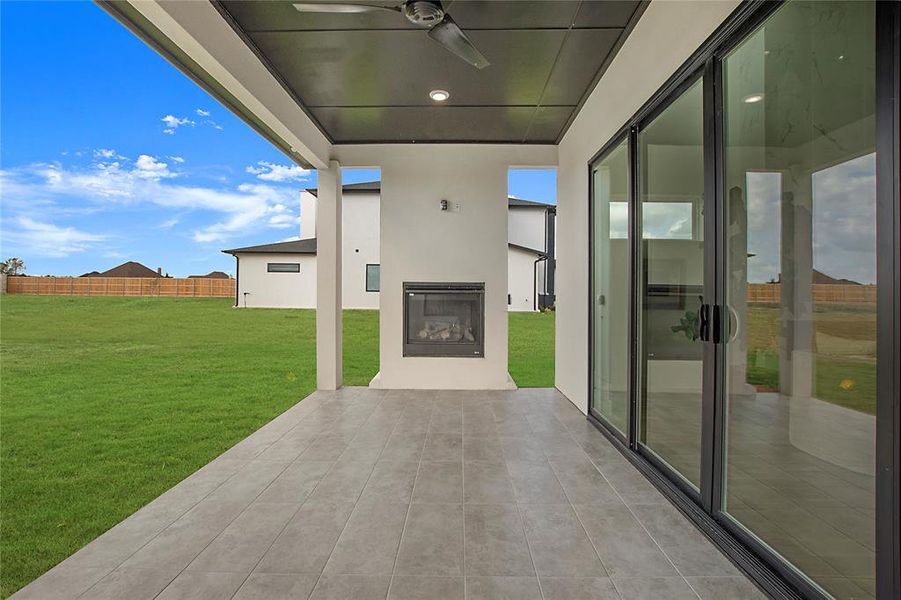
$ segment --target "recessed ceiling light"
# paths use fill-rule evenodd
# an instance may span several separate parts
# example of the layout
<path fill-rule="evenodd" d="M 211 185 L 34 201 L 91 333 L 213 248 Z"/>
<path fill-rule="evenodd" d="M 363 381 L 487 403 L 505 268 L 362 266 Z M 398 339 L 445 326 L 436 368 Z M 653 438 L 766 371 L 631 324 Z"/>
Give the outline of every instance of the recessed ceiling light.
<path fill-rule="evenodd" d="M 430 98 L 435 101 L 439 102 L 443 102 L 449 99 L 450 93 L 444 90 L 437 89 L 433 90 L 429 93 Z"/>
<path fill-rule="evenodd" d="M 752 94 L 743 98 L 743 102 L 749 104 L 758 103 L 764 99 L 764 94 Z"/>

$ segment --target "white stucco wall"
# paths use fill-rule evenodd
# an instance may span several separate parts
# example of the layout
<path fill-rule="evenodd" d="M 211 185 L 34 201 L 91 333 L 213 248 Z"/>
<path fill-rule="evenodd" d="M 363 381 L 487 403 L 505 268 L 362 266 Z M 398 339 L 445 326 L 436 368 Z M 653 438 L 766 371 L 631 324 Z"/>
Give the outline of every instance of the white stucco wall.
<path fill-rule="evenodd" d="M 534 261 L 539 257 L 533 253 L 514 248 L 510 248 L 508 252 L 508 292 L 510 296 L 510 303 L 508 307 L 509 311 L 534 311 L 534 276 L 533 272 Z"/>
<path fill-rule="evenodd" d="M 588 390 L 587 320 L 588 304 L 588 161 L 628 120 L 703 42 L 738 5 L 737 0 L 689 2 L 652 2 L 582 108 L 558 147 L 557 275 L 556 288 L 556 386 L 583 412 L 587 412 Z"/>
<path fill-rule="evenodd" d="M 300 192 L 300 239 L 312 239 L 316 237 L 316 217 L 317 197 L 305 189 Z"/>
<path fill-rule="evenodd" d="M 314 255 L 282 254 L 264 254 L 245 253 L 239 254 L 238 293 L 239 306 L 250 308 L 316 308 L 316 260 Z M 267 266 L 269 262 L 300 263 L 300 273 L 267 273 Z"/>
<path fill-rule="evenodd" d="M 511 207 L 509 211 L 508 219 L 509 241 L 515 244 L 542 251 L 546 250 L 545 217 L 546 209 L 539 207 Z"/>
<path fill-rule="evenodd" d="M 452 389 L 502 389 L 510 386 L 507 371 L 507 170 L 513 160 L 511 153 L 491 146 L 417 145 L 392 147 L 379 161 L 382 175 L 381 214 L 380 374 L 373 385 L 389 388 Z M 485 282 L 485 351 L 483 358 L 459 358 L 403 357 L 403 282 Z M 441 199 L 463 203 L 459 211 L 440 211 Z"/>
<path fill-rule="evenodd" d="M 380 209 L 380 198 L 378 193 L 347 192 L 343 194 L 342 219 L 342 299 L 344 308 L 359 309 L 379 309 L 379 292 L 366 292 L 365 285 L 366 264 L 380 264 L 379 233 Z"/>

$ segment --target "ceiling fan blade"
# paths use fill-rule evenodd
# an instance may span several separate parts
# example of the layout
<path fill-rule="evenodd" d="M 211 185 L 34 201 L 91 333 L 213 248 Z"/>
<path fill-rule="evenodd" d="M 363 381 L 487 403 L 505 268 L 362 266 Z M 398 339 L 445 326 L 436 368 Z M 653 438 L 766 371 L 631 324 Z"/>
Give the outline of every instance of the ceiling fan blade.
<path fill-rule="evenodd" d="M 478 69 L 482 69 L 490 65 L 489 61 L 471 42 L 449 15 L 445 15 L 442 21 L 429 30 L 428 36 L 462 59 Z"/>
<path fill-rule="evenodd" d="M 398 12 L 402 11 L 399 5 L 386 4 L 345 2 L 341 3 L 318 2 L 293 2 L 294 8 L 300 12 L 342 14 L 354 14 L 372 12 L 383 10 Z"/>

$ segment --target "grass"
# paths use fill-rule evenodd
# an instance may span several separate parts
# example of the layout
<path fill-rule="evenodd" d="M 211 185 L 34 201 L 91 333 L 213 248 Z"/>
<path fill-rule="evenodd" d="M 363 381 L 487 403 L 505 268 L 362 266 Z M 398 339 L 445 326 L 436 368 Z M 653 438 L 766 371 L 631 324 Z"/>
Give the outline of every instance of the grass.
<path fill-rule="evenodd" d="M 873 310 L 824 305 L 816 308 L 813 317 L 815 331 L 814 374 L 814 395 L 819 399 L 872 415 L 876 414 L 876 316 Z M 780 309 L 773 307 L 750 307 L 748 314 L 748 353 L 747 382 L 762 390 L 774 391 L 779 389 L 779 345 Z"/>
<path fill-rule="evenodd" d="M 12 296 L 0 300 L 0 538 L 0 597 L 6 597 L 200 467 L 312 391 L 315 386 L 315 312 L 308 310 L 232 310 L 230 300 Z M 521 386 L 553 386 L 553 314 L 512 314 L 510 318 L 510 372 Z M 378 370 L 378 312 L 345 310 L 344 368 L 347 385 L 366 385 Z"/>
<path fill-rule="evenodd" d="M 509 315 L 508 371 L 519 387 L 554 387 L 555 368 L 554 361 L 555 313 L 525 313 L 515 312 Z"/>

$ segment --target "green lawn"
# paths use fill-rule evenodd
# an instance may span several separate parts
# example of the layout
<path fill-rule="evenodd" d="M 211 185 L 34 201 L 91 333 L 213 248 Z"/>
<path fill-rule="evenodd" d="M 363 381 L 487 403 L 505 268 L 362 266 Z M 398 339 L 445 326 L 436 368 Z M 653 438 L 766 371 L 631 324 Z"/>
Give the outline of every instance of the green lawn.
<path fill-rule="evenodd" d="M 315 386 L 315 313 L 309 310 L 233 310 L 229 300 L 135 298 L 3 296 L 0 302 L 0 590 L 0 598 L 8 596 L 311 392 Z M 513 314 L 510 318 L 510 372 L 520 386 L 553 386 L 554 314 Z M 344 368 L 347 385 L 365 385 L 378 370 L 378 320 L 376 311 L 345 311 Z"/>
<path fill-rule="evenodd" d="M 813 315 L 815 334 L 813 387 L 815 396 L 822 400 L 872 415 L 876 415 L 876 322 L 875 309 L 823 305 L 815 308 Z M 779 390 L 779 367 L 780 311 L 777 307 L 760 306 L 748 308 L 748 325 L 747 382 L 764 391 Z"/>

